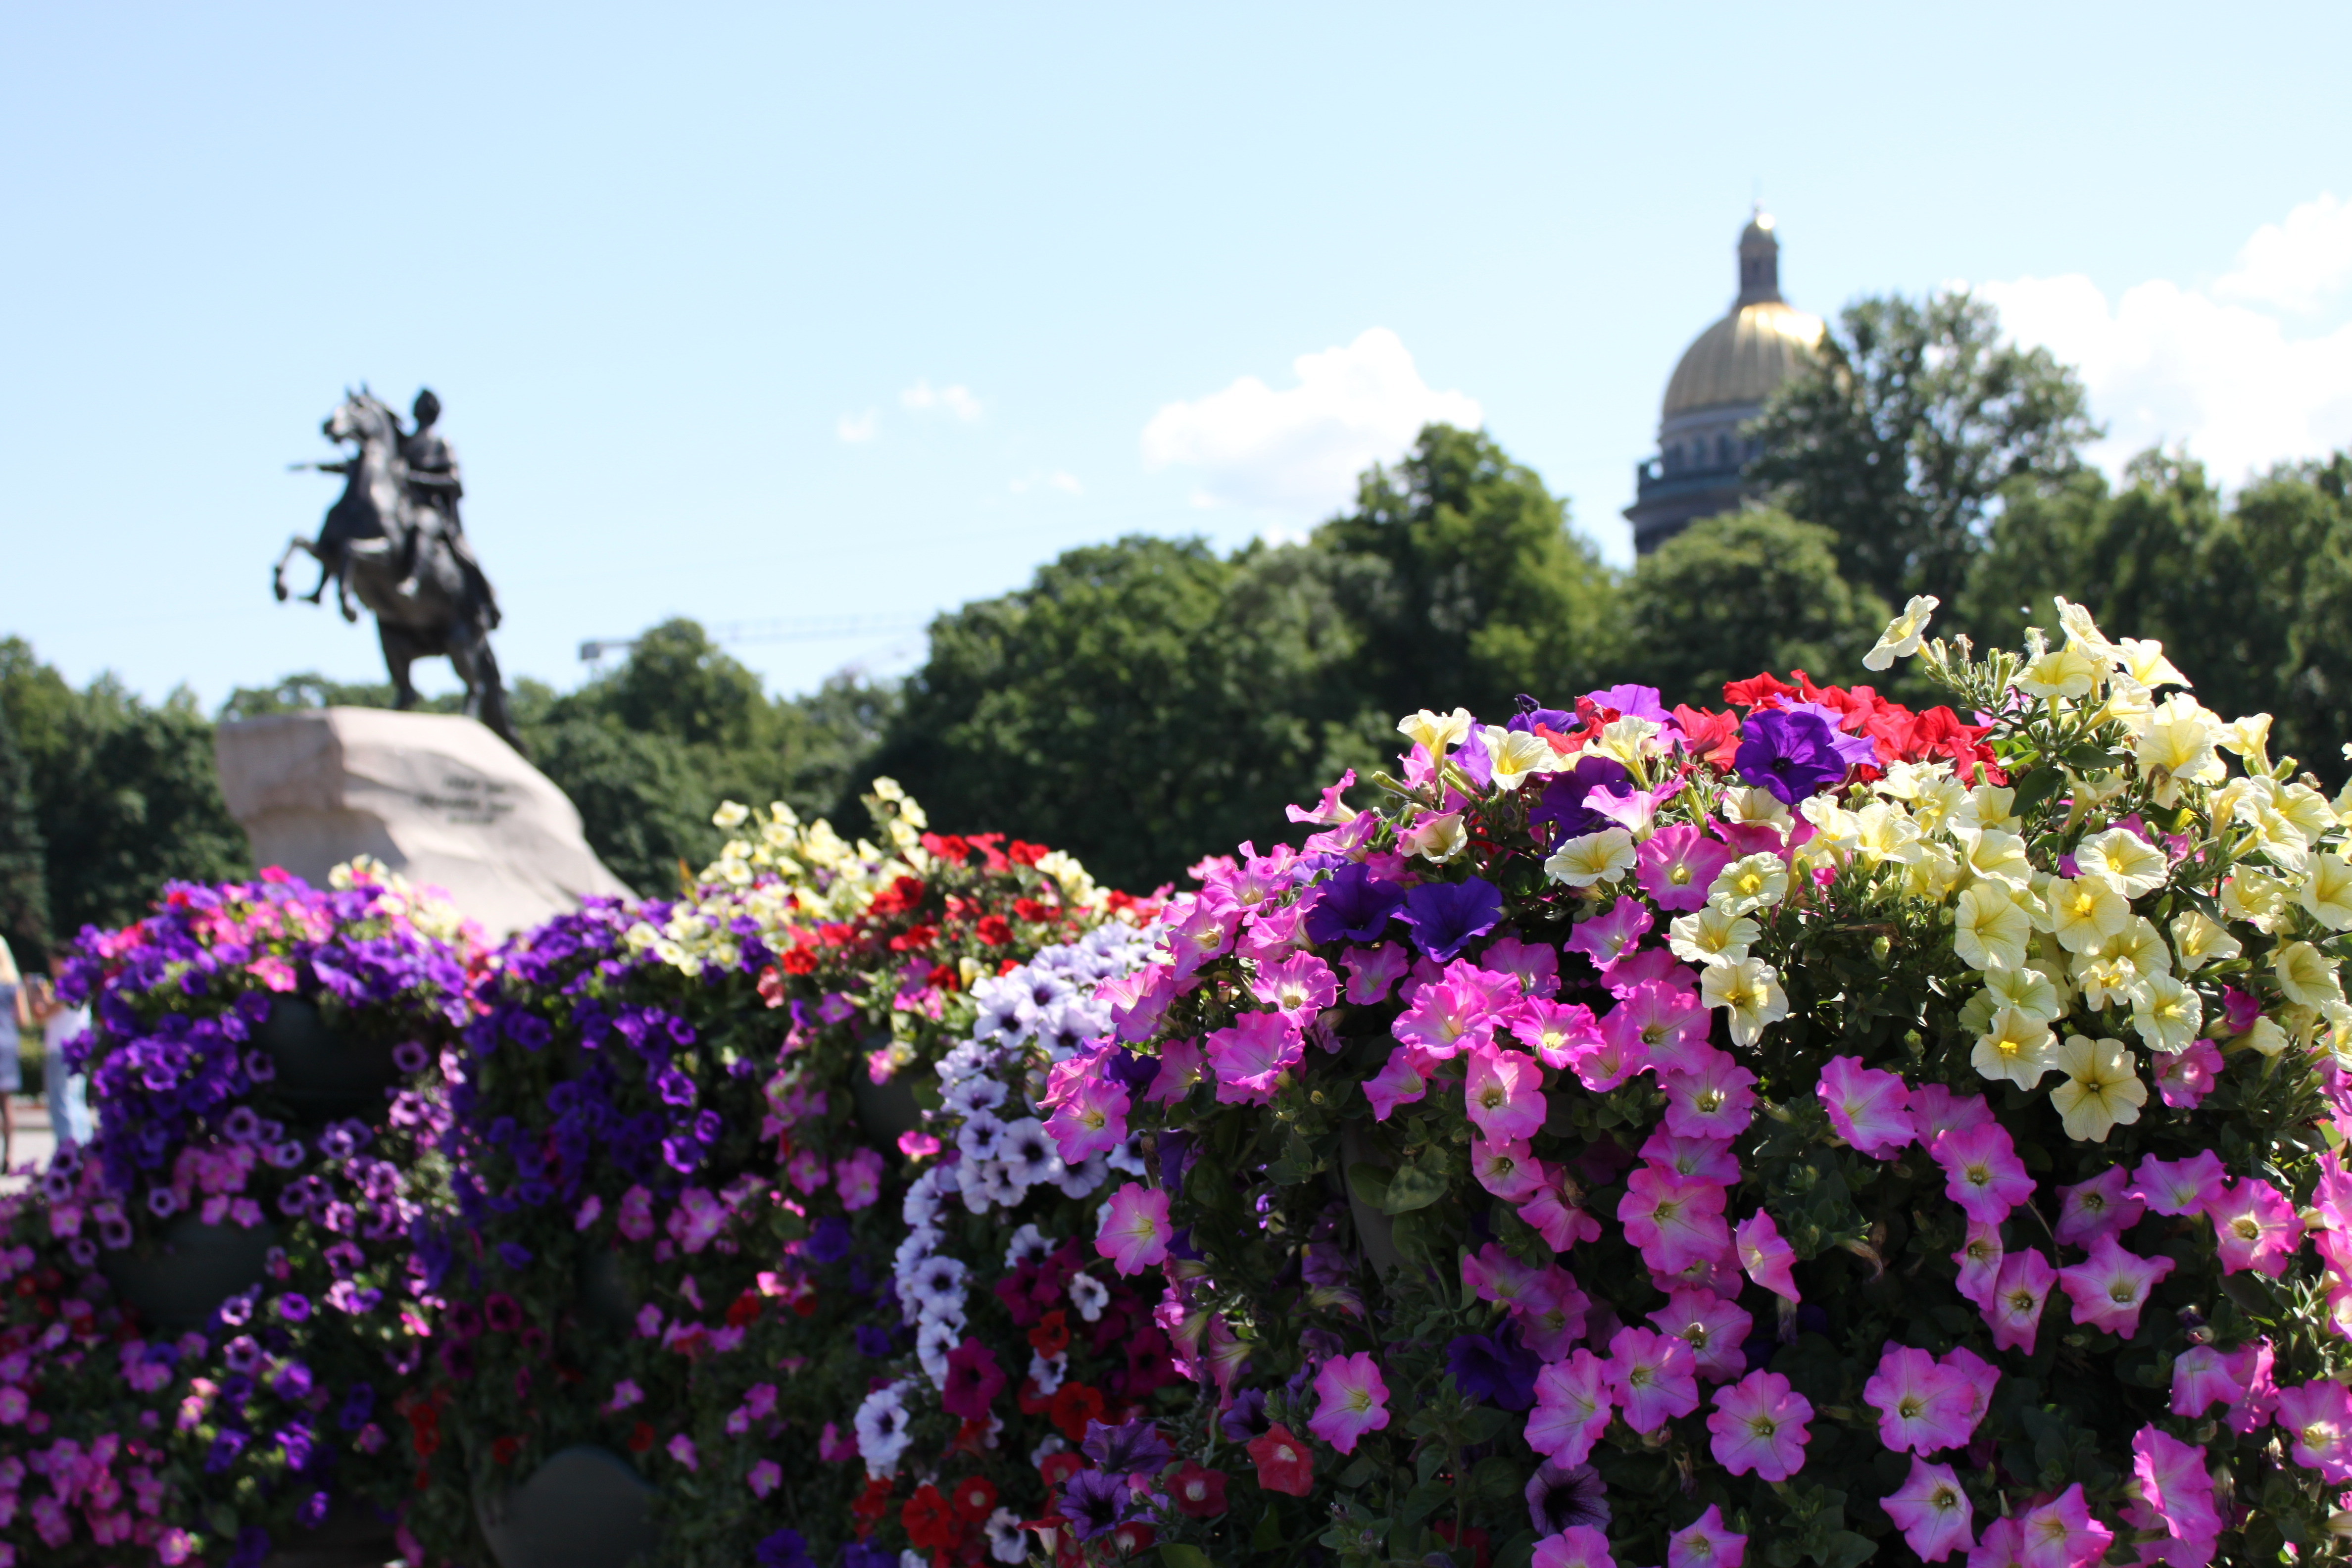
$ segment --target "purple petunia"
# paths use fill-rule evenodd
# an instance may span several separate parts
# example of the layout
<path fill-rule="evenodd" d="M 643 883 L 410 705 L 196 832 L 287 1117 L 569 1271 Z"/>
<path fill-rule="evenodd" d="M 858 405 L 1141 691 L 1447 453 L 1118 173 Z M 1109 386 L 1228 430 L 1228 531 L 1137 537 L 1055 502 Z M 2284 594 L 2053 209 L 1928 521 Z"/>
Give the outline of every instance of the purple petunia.
<path fill-rule="evenodd" d="M 1473 1399 L 1489 1401 L 1507 1411 L 1523 1411 L 1533 1405 L 1535 1380 L 1542 1363 L 1532 1352 L 1520 1346 L 1508 1328 L 1494 1335 L 1465 1335 L 1450 1341 L 1447 1347 L 1448 1369 L 1457 1387 Z"/>
<path fill-rule="evenodd" d="M 1083 1470 L 1072 1476 L 1063 1489 L 1059 1500 L 1062 1514 L 1075 1525 L 1080 1541 L 1089 1541 L 1108 1532 L 1129 1517 L 1131 1494 L 1126 1476 L 1097 1470 Z"/>
<path fill-rule="evenodd" d="M 1503 916 L 1500 889 L 1482 878 L 1471 877 L 1460 882 L 1428 882 L 1407 892 L 1401 919 L 1412 930 L 1415 943 L 1431 961 L 1443 963 L 1454 959 L 1469 942 L 1493 929 Z"/>
<path fill-rule="evenodd" d="M 1831 726 L 1815 713 L 1767 710 L 1750 713 L 1742 725 L 1742 739 L 1736 756 L 1737 771 L 1749 784 L 1763 788 L 1786 805 L 1793 805 L 1843 779 L 1849 766 Z"/>
<path fill-rule="evenodd" d="M 1348 863 L 1309 893 L 1304 902 L 1303 928 L 1310 941 L 1321 944 L 1343 940 L 1368 942 L 1377 939 L 1405 900 L 1405 890 L 1397 883 L 1373 877 L 1364 865 Z"/>

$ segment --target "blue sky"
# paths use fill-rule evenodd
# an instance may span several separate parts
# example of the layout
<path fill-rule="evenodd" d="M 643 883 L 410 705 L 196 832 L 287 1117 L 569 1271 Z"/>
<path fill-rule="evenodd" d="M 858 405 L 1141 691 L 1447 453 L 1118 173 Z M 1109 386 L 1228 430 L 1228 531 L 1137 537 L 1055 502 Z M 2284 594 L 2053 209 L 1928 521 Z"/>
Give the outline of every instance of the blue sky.
<path fill-rule="evenodd" d="M 2235 479 L 2250 465 L 2352 441 L 2352 119 L 2340 80 L 2352 13 L 2335 6 L 1309 6 L 677 7 L 46 6 L 0 6 L 0 454 L 10 476 L 0 538 L 0 622 L 80 680 L 108 667 L 152 696 L 185 681 L 205 700 L 301 668 L 375 679 L 373 636 L 266 594 L 268 563 L 332 500 L 332 481 L 283 469 L 330 453 L 315 430 L 345 385 L 363 380 L 400 403 L 429 381 L 467 468 L 468 527 L 507 605 L 506 668 L 572 685 L 577 644 L 686 613 L 713 623 L 852 616 L 885 629 L 1011 586 L 1059 550 L 1126 532 L 1297 533 L 1345 498 L 1344 472 L 1422 412 L 1470 410 L 1559 492 L 1608 555 L 1626 557 L 1623 507 L 1673 360 L 1733 292 L 1733 240 L 1758 191 L 1780 220 L 1789 294 L 1824 313 L 1859 292 L 1984 283 L 2031 333 L 2084 361 L 2116 444 L 2183 438 Z M 780 690 L 803 689 L 845 661 L 904 669 L 920 637 L 889 630 L 738 648 Z"/>

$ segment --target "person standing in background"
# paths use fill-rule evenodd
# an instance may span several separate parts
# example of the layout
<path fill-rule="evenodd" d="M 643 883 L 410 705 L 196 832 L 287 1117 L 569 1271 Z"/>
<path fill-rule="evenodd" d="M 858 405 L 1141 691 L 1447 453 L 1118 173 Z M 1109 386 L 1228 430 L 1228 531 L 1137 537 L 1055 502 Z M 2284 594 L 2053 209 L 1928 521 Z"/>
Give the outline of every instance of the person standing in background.
<path fill-rule="evenodd" d="M 43 1026 L 45 1037 L 45 1094 L 52 1131 L 58 1144 L 84 1144 L 90 1142 L 94 1130 L 88 1101 L 86 1075 L 67 1069 L 64 1048 L 67 1043 L 91 1027 L 89 1005 L 69 1006 L 58 996 L 53 981 L 64 961 L 52 959 L 50 977 L 32 976 L 30 1016 Z"/>
<path fill-rule="evenodd" d="M 0 938 L 0 1169 L 9 1164 L 13 1154 L 15 1098 L 21 1089 L 20 1029 L 31 1023 L 29 1002 L 13 955 L 4 938 Z"/>

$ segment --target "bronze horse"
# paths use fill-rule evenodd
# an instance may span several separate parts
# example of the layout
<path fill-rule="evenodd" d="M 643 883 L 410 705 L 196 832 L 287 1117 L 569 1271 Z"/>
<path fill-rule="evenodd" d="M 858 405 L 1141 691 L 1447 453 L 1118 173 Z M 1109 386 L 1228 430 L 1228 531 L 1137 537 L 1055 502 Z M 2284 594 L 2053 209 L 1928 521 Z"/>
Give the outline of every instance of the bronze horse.
<path fill-rule="evenodd" d="M 429 506 L 413 492 L 402 455 L 398 416 L 364 387 L 336 408 L 321 426 L 329 439 L 357 445 L 353 457 L 319 468 L 347 475 L 345 491 L 328 511 L 316 540 L 293 537 L 273 570 L 272 591 L 279 601 L 287 600 L 286 567 L 298 551 L 309 554 L 320 564 L 320 581 L 304 599 L 318 605 L 331 580 L 345 620 L 357 622 L 353 596 L 377 617 L 380 641 L 400 710 L 413 708 L 417 699 L 409 668 L 417 658 L 446 656 L 466 689 L 464 710 L 520 750 L 511 728 L 499 671 L 488 637 L 498 612 L 479 571 L 467 573 Z"/>

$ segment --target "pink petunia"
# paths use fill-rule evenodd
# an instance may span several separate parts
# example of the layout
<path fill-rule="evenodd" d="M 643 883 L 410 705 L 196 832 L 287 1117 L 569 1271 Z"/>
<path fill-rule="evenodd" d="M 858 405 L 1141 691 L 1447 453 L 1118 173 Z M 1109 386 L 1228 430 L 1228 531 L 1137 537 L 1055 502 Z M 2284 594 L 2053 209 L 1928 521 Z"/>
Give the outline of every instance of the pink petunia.
<path fill-rule="evenodd" d="M 1714 879 L 1734 857 L 1730 848 L 1690 825 L 1675 824 L 1660 829 L 1642 844 L 1636 853 L 1635 877 L 1662 910 L 1688 911 L 1705 907 Z"/>
<path fill-rule="evenodd" d="M 1632 1172 L 1616 1214 L 1629 1241 L 1641 1249 L 1645 1262 L 1655 1273 L 1674 1274 L 1695 1261 L 1708 1261 L 1728 1250 L 1731 1237 L 1723 1217 L 1725 1189 L 1646 1167 Z"/>
<path fill-rule="evenodd" d="M 2113 1532 L 2091 1515 L 2080 1484 L 2075 1482 L 2058 1497 L 2028 1510 L 2020 1520 L 2020 1559 L 2025 1568 L 2081 1568 L 2102 1559 L 2113 1540 Z"/>
<path fill-rule="evenodd" d="M 2102 1234 L 2092 1243 L 2086 1261 L 2059 1270 L 2059 1283 L 2073 1302 L 2074 1321 L 2128 1339 L 2136 1332 L 2140 1313 L 2157 1282 L 2173 1271 L 2175 1261 L 2168 1257 L 2143 1258 L 2122 1248 L 2110 1234 Z"/>
<path fill-rule="evenodd" d="M 1746 1367 L 1744 1344 L 1754 1324 L 1751 1316 L 1734 1302 L 1704 1289 L 1683 1288 L 1671 1291 L 1667 1306 L 1646 1314 L 1650 1322 L 1691 1344 L 1699 1375 L 1710 1383 L 1726 1383 L 1739 1376 Z"/>
<path fill-rule="evenodd" d="M 1615 1047 L 1633 1071 L 1650 1067 L 1661 1072 L 1687 1065 L 1686 1048 L 1706 1043 L 1711 1015 L 1694 991 L 1654 980 L 1636 984 L 1601 1021 L 1603 1044 Z M 1580 1078 L 1586 1076 L 1579 1064 Z"/>
<path fill-rule="evenodd" d="M 2323 1379 L 2302 1384 L 2278 1387 L 2274 1423 L 2292 1438 L 2291 1458 L 2297 1466 L 2319 1471 L 2324 1479 L 2337 1486 L 2352 1480 L 2352 1391 L 2332 1381 Z"/>
<path fill-rule="evenodd" d="M 1928 1152 L 1947 1175 L 1947 1194 L 1972 1220 L 1997 1226 L 2014 1207 L 2030 1200 L 2036 1186 L 2017 1155 L 2009 1131 L 1997 1123 L 1983 1123 L 1963 1131 L 1949 1131 L 1935 1135 Z"/>
<path fill-rule="evenodd" d="M 2210 1345 L 2193 1345 L 2174 1359 L 2169 1408 L 2173 1414 L 2191 1418 L 2202 1415 L 2213 1404 L 2233 1405 L 2245 1395 L 2245 1386 L 2231 1377 L 2224 1356 Z"/>
<path fill-rule="evenodd" d="M 2161 1531 L 2169 1538 L 2158 1543 L 2160 1558 L 2173 1568 L 2202 1568 L 2210 1562 L 2223 1523 L 2217 1509 L 2205 1448 L 2182 1442 L 2151 1425 L 2143 1426 L 2133 1437 L 2134 1474 L 2140 1496 L 2125 1510 L 2126 1521 L 2140 1530 Z"/>
<path fill-rule="evenodd" d="M 1644 984 L 1657 984 L 1686 995 L 1696 995 L 1700 980 L 1696 971 L 1679 962 L 1664 948 L 1635 948 L 1600 970 L 1601 982 L 1612 996 L 1623 1001 Z"/>
<path fill-rule="evenodd" d="M 1125 1143 L 1130 1101 L 1125 1087 L 1097 1068 L 1078 1079 L 1069 1097 L 1055 1109 L 1045 1128 L 1066 1164 L 1076 1167 L 1096 1153 L 1104 1153 Z"/>
<path fill-rule="evenodd" d="M 1423 986 L 1414 995 L 1411 1006 L 1391 1024 L 1391 1035 L 1402 1043 L 1422 1047 L 1442 1059 L 1489 1042 L 1507 1014 L 1517 1011 L 1521 1003 L 1515 982 L 1504 976 L 1500 985 L 1481 983 L 1484 973 L 1463 960 L 1451 964 L 1437 983 Z"/>
<path fill-rule="evenodd" d="M 1519 1217 L 1538 1231 L 1555 1252 L 1565 1252 L 1580 1241 L 1598 1241 L 1602 1232 L 1599 1220 L 1580 1205 L 1570 1201 L 1557 1172 L 1550 1172 L 1538 1190 L 1517 1208 Z"/>
<path fill-rule="evenodd" d="M 1491 1141 L 1505 1142 L 1528 1139 L 1542 1128 L 1549 1108 L 1542 1090 L 1542 1069 L 1535 1058 L 1515 1051 L 1502 1050 L 1487 1043 L 1469 1052 L 1465 1089 L 1467 1117 Z"/>
<path fill-rule="evenodd" d="M 2162 1103 L 2177 1110 L 2194 1110 L 2210 1093 L 2225 1063 L 2219 1047 L 2210 1040 L 2201 1037 L 2195 1039 L 2181 1052 L 2159 1057 L 2156 1083 Z"/>
<path fill-rule="evenodd" d="M 1695 1523 L 1669 1536 L 1666 1568 L 1740 1568 L 1748 1538 L 1727 1530 L 1717 1506 L 1711 1504 Z"/>
<path fill-rule="evenodd" d="M 1962 1132 L 1994 1122 L 1993 1116 L 1982 1095 L 1958 1096 L 1943 1084 L 1931 1083 L 1910 1088 L 1906 1107 L 1912 1115 L 1916 1137 L 1923 1145 L 1930 1145 L 1937 1137 L 1947 1132 Z"/>
<path fill-rule="evenodd" d="M 1182 895 L 1171 900 L 1165 917 L 1168 947 L 1174 956 L 1172 978 L 1180 982 L 1192 978 L 1205 963 L 1233 949 L 1244 911 L 1239 903 L 1222 889 L 1209 888 L 1197 894 Z"/>
<path fill-rule="evenodd" d="M 1148 1102 L 1171 1105 L 1185 1098 L 1205 1075 L 1205 1060 L 1197 1038 L 1177 1037 L 1163 1041 L 1160 1047 L 1160 1068 L 1143 1096 Z"/>
<path fill-rule="evenodd" d="M 1759 1079 L 1727 1054 L 1702 1045 L 1689 1049 L 1702 1055 L 1695 1069 L 1666 1072 L 1664 1081 L 1668 1100 L 1664 1127 L 1674 1136 L 1729 1139 L 1745 1131 L 1752 1120 L 1755 1097 L 1751 1089 Z"/>
<path fill-rule="evenodd" d="M 1958 1270 L 1955 1288 L 1959 1295 L 1978 1306 L 1981 1313 L 1990 1311 L 1991 1292 L 1998 1281 L 2005 1253 L 1999 1226 L 1970 1220 L 1967 1226 L 1962 1248 L 1949 1256 Z"/>
<path fill-rule="evenodd" d="M 1400 943 L 1385 942 L 1374 947 L 1353 947 L 1343 954 L 1342 962 L 1350 975 L 1345 991 L 1348 1002 L 1364 1006 L 1384 1001 L 1396 981 L 1411 965 L 1412 951 Z"/>
<path fill-rule="evenodd" d="M 1794 1303 L 1802 1298 L 1791 1274 L 1796 1257 L 1788 1242 L 1780 1236 L 1770 1214 L 1760 1209 L 1739 1223 L 1735 1238 L 1741 1268 L 1756 1284 Z"/>
<path fill-rule="evenodd" d="M 1986 1321 L 1992 1330 L 1994 1346 L 2032 1354 L 2038 1336 L 2038 1326 L 2050 1291 L 2057 1279 L 2057 1271 L 2040 1250 L 2028 1249 L 2005 1256 L 1986 1300 L 1979 1304 Z"/>
<path fill-rule="evenodd" d="M 2142 1158 L 2126 1195 L 2143 1204 L 2147 1209 L 2161 1215 L 2173 1216 L 2201 1213 L 2227 1187 L 2227 1173 L 2218 1156 L 2209 1149 L 2185 1160 L 2168 1163 L 2151 1156 Z"/>
<path fill-rule="evenodd" d="M 1738 1184 L 1743 1173 L 1729 1139 L 1682 1137 L 1670 1132 L 1662 1124 L 1653 1130 L 1637 1152 L 1642 1160 L 1687 1178 L 1727 1187 Z"/>
<path fill-rule="evenodd" d="M 1843 1056 L 1832 1058 L 1821 1073 L 1814 1093 L 1827 1110 L 1837 1134 L 1859 1152 L 1874 1158 L 1890 1159 L 1915 1140 L 1915 1128 L 1907 1110 L 1908 1089 L 1900 1075 L 1862 1067 L 1859 1058 Z"/>
<path fill-rule="evenodd" d="M 1965 1391 L 1961 1418 L 1967 1423 L 1969 1437 L 1990 1409 L 1991 1399 L 2001 1377 L 1998 1369 L 1961 1344 L 1938 1358 L 1938 1365 L 1958 1380 Z"/>
<path fill-rule="evenodd" d="M 2232 1431 L 2242 1435 L 2250 1434 L 2270 1420 L 2278 1407 L 2279 1392 L 2273 1377 L 2274 1351 L 2267 1338 L 2252 1341 L 2223 1355 L 2228 1375 L 2244 1391 L 2225 1415 L 2225 1420 Z"/>
<path fill-rule="evenodd" d="M 1926 1351 L 1892 1343 L 1885 1350 L 1875 1371 L 1864 1386 L 1864 1401 L 1880 1413 L 1879 1430 L 1883 1445 L 1894 1451 L 1929 1454 L 1965 1443 L 1975 1422 L 1968 1411 L 1975 1392 Z"/>
<path fill-rule="evenodd" d="M 1517 1203 L 1532 1197 L 1545 1184 L 1547 1166 L 1533 1156 L 1528 1144 L 1525 1141 L 1490 1142 L 1482 1134 L 1473 1134 L 1471 1162 L 1473 1175 L 1488 1193 L 1507 1202 Z"/>
<path fill-rule="evenodd" d="M 1479 963 L 1490 973 L 1507 973 L 1517 981 L 1521 993 L 1528 998 L 1549 998 L 1556 995 L 1559 988 L 1559 949 L 1544 942 L 1527 942 L 1509 935 L 1494 940 L 1480 956 Z"/>
<path fill-rule="evenodd" d="M 1515 1307 L 1531 1291 L 1539 1271 L 1511 1256 L 1499 1243 L 1487 1242 L 1475 1253 L 1465 1252 L 1460 1264 L 1461 1283 L 1483 1301 Z"/>
<path fill-rule="evenodd" d="M 1529 1568 L 1616 1568 L 1604 1531 L 1589 1526 L 1573 1525 L 1556 1534 L 1537 1542 Z"/>
<path fill-rule="evenodd" d="M 1606 1369 L 1611 1395 L 1633 1430 L 1644 1434 L 1654 1430 L 1669 1418 L 1689 1414 L 1699 1406 L 1695 1360 L 1687 1342 L 1676 1337 L 1631 1326 L 1621 1328 L 1612 1338 Z"/>
<path fill-rule="evenodd" d="M 1924 1562 L 1940 1562 L 1956 1550 L 1966 1552 L 1975 1548 L 1972 1534 L 1973 1505 L 1948 1464 L 1928 1462 L 1914 1455 L 1909 1474 L 1902 1487 L 1881 1500 L 1883 1507 L 1903 1534 L 1907 1547 Z"/>
<path fill-rule="evenodd" d="M 2215 1195 L 2206 1207 L 2215 1227 L 2219 1251 L 2224 1274 L 2252 1269 L 2271 1278 L 2279 1278 L 2300 1244 L 2304 1227 L 2292 1205 L 2270 1184 L 2259 1178 L 2246 1176 Z"/>
<path fill-rule="evenodd" d="M 1362 1435 L 1389 1426 L 1388 1391 L 1374 1357 L 1368 1351 L 1326 1360 L 1314 1379 L 1318 1408 L 1308 1423 L 1309 1431 L 1344 1454 L 1351 1454 Z"/>
<path fill-rule="evenodd" d="M 1427 1093 L 1427 1075 L 1437 1064 L 1439 1058 L 1419 1046 L 1400 1045 L 1392 1047 L 1387 1062 L 1377 1075 L 1363 1081 L 1362 1089 L 1374 1110 L 1375 1120 L 1386 1121 L 1399 1104 L 1418 1100 Z"/>
<path fill-rule="evenodd" d="M 1530 1447 L 1565 1466 L 1581 1465 L 1612 1419 L 1613 1402 L 1609 1384 L 1609 1363 L 1587 1349 L 1575 1349 L 1566 1360 L 1543 1366 L 1536 1379 L 1537 1404 L 1528 1417 L 1525 1435 Z"/>
<path fill-rule="evenodd" d="M 1654 916 L 1637 898 L 1619 897 L 1604 913 L 1578 922 L 1563 946 L 1566 951 L 1583 954 L 1598 968 L 1612 963 L 1654 926 Z"/>
<path fill-rule="evenodd" d="M 833 1172 L 835 1193 L 845 1210 L 856 1211 L 872 1205 L 878 1201 L 885 1167 L 883 1157 L 877 1151 L 868 1147 L 857 1149 L 834 1163 Z"/>
<path fill-rule="evenodd" d="M 1814 1414 L 1810 1402 L 1781 1375 L 1759 1369 L 1715 1394 L 1715 1410 L 1706 1417 L 1713 1456 L 1733 1475 L 1755 1474 L 1765 1482 L 1783 1482 L 1802 1468 L 1809 1433 L 1805 1424 Z"/>
<path fill-rule="evenodd" d="M 1253 1012 L 1241 1015 L 1234 1026 L 1210 1033 L 1204 1039 L 1204 1054 L 1216 1083 L 1215 1099 L 1219 1104 L 1263 1104 L 1270 1102 L 1282 1074 L 1304 1061 L 1304 1034 L 1293 1019 L 1279 1012 Z"/>
<path fill-rule="evenodd" d="M 1250 988 L 1254 996 L 1302 1025 L 1311 1021 L 1322 1009 L 1335 1005 L 1339 994 L 1337 976 L 1323 960 L 1310 953 L 1295 953 L 1276 963 L 1261 963 Z"/>
<path fill-rule="evenodd" d="M 1553 1264 L 1538 1273 L 1520 1303 L 1512 1311 L 1511 1320 L 1518 1327 L 1523 1345 L 1539 1357 L 1549 1361 L 1565 1355 L 1586 1332 L 1591 1302 L 1571 1274 Z"/>
<path fill-rule="evenodd" d="M 1097 1253 L 1111 1260 L 1121 1276 L 1132 1275 L 1164 1262 L 1168 1255 L 1168 1243 L 1172 1234 L 1168 1193 L 1128 1181 L 1114 1194 L 1105 1207 L 1097 1239 Z"/>
<path fill-rule="evenodd" d="M 2063 1246 L 2090 1247 L 2097 1238 L 2127 1229 L 2137 1223 L 2145 1211 L 2145 1205 L 2130 1194 L 2128 1174 L 2123 1166 L 2115 1164 L 2086 1182 L 2060 1187 L 2060 1216 L 2054 1237 Z"/>
<path fill-rule="evenodd" d="M 2022 1531 L 2020 1520 L 2003 1517 L 1991 1520 L 1967 1560 L 1966 1568 L 2024 1568 Z"/>
<path fill-rule="evenodd" d="M 1529 997 L 1510 1015 L 1508 1026 L 1514 1037 L 1535 1052 L 1545 1066 L 1557 1069 L 1568 1070 L 1580 1056 L 1599 1047 L 1602 1042 L 1600 1023 L 1590 1007 L 1582 1004 L 1562 1004 L 1538 997 Z"/>

